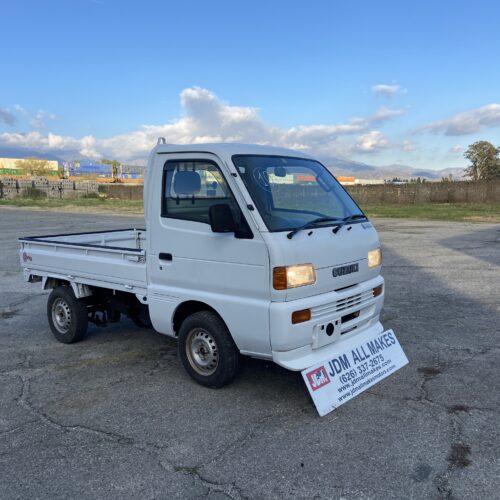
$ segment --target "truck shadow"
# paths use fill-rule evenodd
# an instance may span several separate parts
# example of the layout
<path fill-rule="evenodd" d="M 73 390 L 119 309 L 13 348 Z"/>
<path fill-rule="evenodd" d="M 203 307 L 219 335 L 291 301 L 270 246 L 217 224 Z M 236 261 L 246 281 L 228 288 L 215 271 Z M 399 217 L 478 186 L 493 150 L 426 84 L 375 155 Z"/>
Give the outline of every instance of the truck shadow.
<path fill-rule="evenodd" d="M 481 230 L 477 230 L 440 240 L 439 243 L 446 247 L 455 251 L 463 253 L 469 256 L 495 265 L 500 267 L 500 226 L 495 227 L 491 227 Z"/>
<path fill-rule="evenodd" d="M 112 349 L 121 347 L 136 350 L 139 343 L 144 349 L 144 353 L 156 349 L 160 352 L 169 351 L 172 355 L 168 363 L 175 364 L 175 369 L 184 375 L 183 367 L 177 357 L 177 340 L 159 333 L 152 329 L 138 328 L 131 320 L 123 319 L 119 322 L 102 327 L 90 324 L 84 340 L 85 344 L 92 345 L 92 350 L 100 344 L 106 344 Z M 240 356 L 240 369 L 237 378 L 233 384 L 253 384 L 257 386 L 264 381 L 272 383 L 283 383 L 288 386 L 292 384 L 307 394 L 307 389 L 302 384 L 302 378 L 299 372 L 291 372 L 270 361 Z"/>

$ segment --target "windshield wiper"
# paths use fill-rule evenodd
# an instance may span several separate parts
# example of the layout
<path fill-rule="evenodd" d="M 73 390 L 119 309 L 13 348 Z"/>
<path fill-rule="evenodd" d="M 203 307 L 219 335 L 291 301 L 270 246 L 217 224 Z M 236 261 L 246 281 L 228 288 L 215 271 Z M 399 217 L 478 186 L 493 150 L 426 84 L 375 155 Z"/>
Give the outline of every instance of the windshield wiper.
<path fill-rule="evenodd" d="M 340 219 L 337 217 L 320 217 L 309 221 L 303 225 L 294 229 L 287 234 L 287 238 L 290 239 L 298 232 L 302 230 L 314 227 L 316 224 L 324 222 L 340 222 L 344 220 L 345 219 Z"/>
<path fill-rule="evenodd" d="M 335 235 L 342 227 L 350 222 L 351 222 L 358 219 L 367 219 L 367 217 L 363 214 L 354 214 L 349 216 L 342 219 L 336 227 L 332 230 Z"/>
<path fill-rule="evenodd" d="M 314 219 L 297 228 L 294 229 L 287 234 L 287 238 L 290 239 L 298 232 L 302 230 L 314 227 L 316 224 L 324 222 L 334 222 L 335 227 L 333 231 L 335 235 L 341 227 L 348 223 L 358 219 L 367 219 L 364 214 L 354 214 L 344 218 L 332 217 L 322 217 Z"/>

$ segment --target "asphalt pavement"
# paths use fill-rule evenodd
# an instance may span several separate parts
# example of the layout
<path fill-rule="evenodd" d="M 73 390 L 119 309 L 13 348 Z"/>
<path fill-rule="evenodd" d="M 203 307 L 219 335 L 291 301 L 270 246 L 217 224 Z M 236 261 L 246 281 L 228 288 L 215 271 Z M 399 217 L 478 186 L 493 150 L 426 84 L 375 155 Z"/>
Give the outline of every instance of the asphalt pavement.
<path fill-rule="evenodd" d="M 140 330 L 129 319 L 102 329 L 91 325 L 84 341 L 69 346 L 56 342 L 48 327 L 45 310 L 48 293 L 23 280 L 18 258 L 18 236 L 144 226 L 142 218 L 82 213 L 76 214 L 0 208 L 0 499 L 51 498 L 163 499 L 180 498 L 316 498 L 321 499 L 498 498 L 500 489 L 500 225 L 399 220 L 374 220 L 382 241 L 386 295 L 383 324 L 395 332 L 411 363 L 323 418 L 319 418 L 300 375 L 263 361 L 246 359 L 234 384 L 217 391 L 201 387 L 192 381 L 184 371 L 177 356 L 175 341 L 150 330 Z"/>

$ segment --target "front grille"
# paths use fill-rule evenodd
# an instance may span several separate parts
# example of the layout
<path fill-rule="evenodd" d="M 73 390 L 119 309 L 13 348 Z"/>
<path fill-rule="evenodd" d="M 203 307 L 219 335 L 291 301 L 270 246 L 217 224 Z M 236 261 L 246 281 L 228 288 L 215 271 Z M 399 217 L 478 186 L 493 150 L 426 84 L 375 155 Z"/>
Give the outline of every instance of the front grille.
<path fill-rule="evenodd" d="M 370 289 L 363 292 L 337 300 L 337 301 L 318 306 L 311 308 L 311 319 L 320 319 L 328 317 L 340 312 L 356 307 L 358 310 L 373 300 L 373 290 Z"/>

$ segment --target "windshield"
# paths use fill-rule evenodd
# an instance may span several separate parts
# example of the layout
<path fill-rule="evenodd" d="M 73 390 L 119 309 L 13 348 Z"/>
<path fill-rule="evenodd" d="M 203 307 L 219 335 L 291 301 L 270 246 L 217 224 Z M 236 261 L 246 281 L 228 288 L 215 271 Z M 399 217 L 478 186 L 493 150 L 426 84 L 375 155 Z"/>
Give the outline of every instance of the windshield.
<path fill-rule="evenodd" d="M 279 156 L 234 155 L 233 161 L 239 172 L 243 181 L 263 219 L 270 231 L 281 231 L 295 229 L 316 219 L 323 218 L 338 220 L 354 215 L 364 215 L 359 208 L 330 172 L 321 164 L 313 160 Z M 331 220 L 317 221 L 317 226 L 332 224 Z"/>

